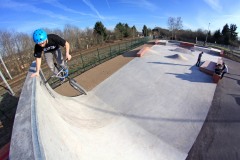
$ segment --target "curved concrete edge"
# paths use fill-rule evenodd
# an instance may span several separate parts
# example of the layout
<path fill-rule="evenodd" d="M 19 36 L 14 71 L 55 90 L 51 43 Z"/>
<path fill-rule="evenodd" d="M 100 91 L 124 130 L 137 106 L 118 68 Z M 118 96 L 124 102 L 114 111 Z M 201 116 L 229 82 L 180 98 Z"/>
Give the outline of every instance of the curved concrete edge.
<path fill-rule="evenodd" d="M 14 122 L 11 140 L 10 150 L 9 157 L 11 159 L 41 159 L 41 157 L 38 140 L 36 130 L 37 130 L 35 114 L 35 109 L 36 105 L 35 101 L 36 85 L 36 78 L 31 78 L 30 75 L 34 72 L 35 72 L 36 65 L 35 60 L 31 65 L 28 73 L 23 87 L 22 90 L 18 104 Z"/>
<path fill-rule="evenodd" d="M 10 149 L 10 159 L 59 159 L 91 159 L 102 158 L 107 160 L 116 159 L 153 159 L 171 159 L 169 160 L 185 159 L 187 155 L 170 146 L 116 111 L 111 107 L 107 105 L 94 95 L 90 94 L 88 96 L 74 97 L 66 97 L 59 95 L 48 86 L 42 85 L 40 78 L 30 78 L 30 76 L 35 70 L 35 61 L 31 66 L 30 70 L 26 78 L 20 98 L 15 118 Z M 83 115 L 89 115 L 93 125 L 98 121 L 105 124 L 100 127 L 89 128 L 78 124 L 74 121 L 80 119 L 80 121 L 89 121 L 89 119 L 84 119 Z M 105 125 L 106 117 L 110 120 Z M 79 119 L 71 121 L 74 116 Z M 74 110 L 68 114 L 70 108 Z M 68 122 L 67 118 L 71 119 Z M 103 111 L 102 109 L 108 109 Z"/>

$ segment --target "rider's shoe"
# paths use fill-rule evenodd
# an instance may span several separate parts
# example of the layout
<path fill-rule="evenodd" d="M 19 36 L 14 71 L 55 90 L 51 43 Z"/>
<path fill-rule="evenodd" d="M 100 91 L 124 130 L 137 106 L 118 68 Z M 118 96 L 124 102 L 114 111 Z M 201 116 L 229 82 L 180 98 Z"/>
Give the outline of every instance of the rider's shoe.
<path fill-rule="evenodd" d="M 68 77 L 68 73 L 69 73 L 68 69 L 64 69 L 65 74 L 64 75 L 65 78 Z"/>
<path fill-rule="evenodd" d="M 62 82 L 64 82 L 65 78 L 66 77 L 63 77 L 58 79 Z"/>

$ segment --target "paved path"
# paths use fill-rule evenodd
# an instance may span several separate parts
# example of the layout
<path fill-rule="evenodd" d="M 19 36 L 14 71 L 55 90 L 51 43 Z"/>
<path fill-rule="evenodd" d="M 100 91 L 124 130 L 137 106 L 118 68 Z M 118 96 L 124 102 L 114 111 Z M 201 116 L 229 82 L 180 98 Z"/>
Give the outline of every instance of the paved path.
<path fill-rule="evenodd" d="M 206 121 L 195 143 L 188 156 L 187 160 L 239 160 L 240 158 L 240 63 L 228 59 L 224 59 L 229 69 L 229 74 L 225 74 L 225 76 L 218 84 L 215 93 L 212 105 L 210 108 Z"/>

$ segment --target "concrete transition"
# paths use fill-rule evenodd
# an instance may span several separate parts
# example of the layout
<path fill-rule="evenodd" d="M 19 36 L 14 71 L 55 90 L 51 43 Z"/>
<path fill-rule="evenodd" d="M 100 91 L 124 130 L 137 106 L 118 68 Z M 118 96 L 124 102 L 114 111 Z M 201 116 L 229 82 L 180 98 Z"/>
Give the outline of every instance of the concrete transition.
<path fill-rule="evenodd" d="M 201 129 L 210 107 L 216 86 L 212 81 L 212 77 L 199 71 L 195 64 L 197 59 L 198 53 L 193 56 L 188 54 L 184 55 L 188 61 L 179 61 L 165 57 L 174 54 L 169 50 L 173 50 L 178 46 L 170 45 L 172 46 L 153 45 L 141 58 L 137 57 L 119 70 L 92 90 L 86 96 L 70 97 L 65 97 L 52 90 L 49 85 L 43 85 L 41 78 L 30 78 L 30 73 L 28 74 L 21 94 L 15 119 L 10 151 L 10 159 L 47 159 L 51 160 L 60 159 L 69 159 L 94 160 L 98 159 L 111 160 L 184 160 L 187 156 Z M 201 59 L 215 61 L 217 57 L 206 53 Z M 35 68 L 34 63 L 29 72 L 33 72 Z"/>
<path fill-rule="evenodd" d="M 173 54 L 175 55 L 167 56 L 165 57 L 175 59 L 187 61 L 188 59 L 181 54 Z"/>

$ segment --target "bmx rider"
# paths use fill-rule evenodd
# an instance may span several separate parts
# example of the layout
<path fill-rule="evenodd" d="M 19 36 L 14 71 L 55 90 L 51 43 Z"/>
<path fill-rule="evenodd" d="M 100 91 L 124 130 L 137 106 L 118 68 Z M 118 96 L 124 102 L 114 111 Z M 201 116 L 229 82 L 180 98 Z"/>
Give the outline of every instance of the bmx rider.
<path fill-rule="evenodd" d="M 36 72 L 31 75 L 31 77 L 39 76 L 39 73 L 41 65 L 41 57 L 43 52 L 48 65 L 51 70 L 54 74 L 57 74 L 59 72 L 55 66 L 54 67 L 54 62 L 53 58 L 55 57 L 58 64 L 65 69 L 66 75 L 65 75 L 67 78 L 68 74 L 68 70 L 64 61 L 64 59 L 62 53 L 60 49 L 60 46 L 64 47 L 66 50 L 66 59 L 70 60 L 71 59 L 71 55 L 69 54 L 69 50 L 70 46 L 68 42 L 66 40 L 55 34 L 48 34 L 42 29 L 38 29 L 34 31 L 33 36 L 33 41 L 36 43 L 34 49 L 34 56 L 36 59 Z M 61 77 L 60 80 L 63 80 Z"/>

